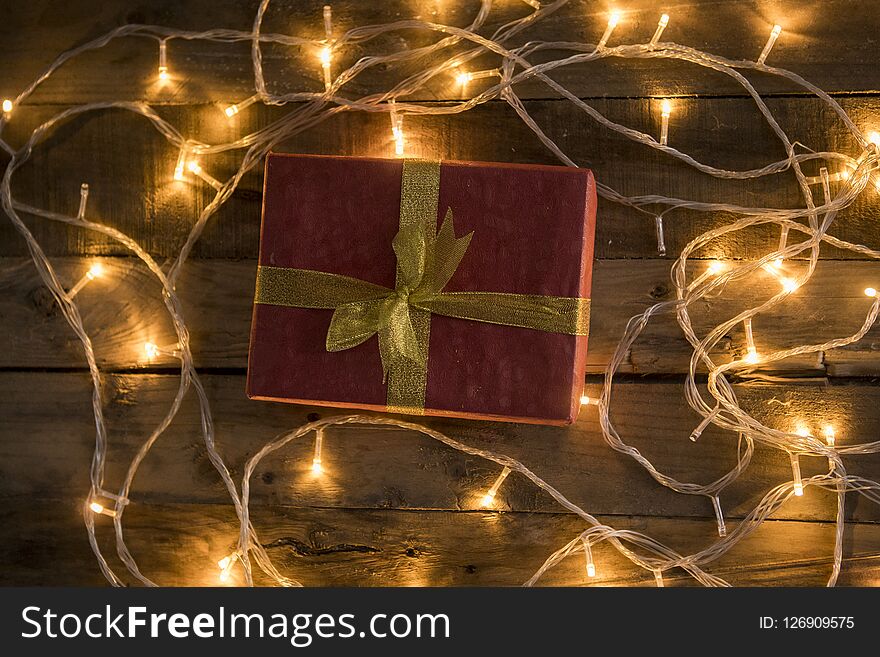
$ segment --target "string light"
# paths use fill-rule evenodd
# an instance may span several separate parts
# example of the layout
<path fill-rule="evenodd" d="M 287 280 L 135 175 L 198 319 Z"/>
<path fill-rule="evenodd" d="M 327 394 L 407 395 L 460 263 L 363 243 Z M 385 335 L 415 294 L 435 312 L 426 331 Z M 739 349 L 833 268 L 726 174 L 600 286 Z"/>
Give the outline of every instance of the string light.
<path fill-rule="evenodd" d="M 665 587 L 662 571 L 658 569 L 654 569 L 653 573 L 655 580 L 656 587 L 661 588 Z"/>
<path fill-rule="evenodd" d="M 332 86 L 331 68 L 332 54 L 332 10 L 330 5 L 323 6 L 323 19 L 325 31 L 325 44 L 319 52 L 319 59 L 322 65 L 323 77 L 324 77 L 325 91 L 329 91 Z"/>
<path fill-rule="evenodd" d="M 869 297 L 877 297 L 878 293 L 876 289 L 872 287 L 869 287 L 864 289 L 864 294 Z"/>
<path fill-rule="evenodd" d="M 80 203 L 78 209 L 77 215 L 77 219 L 81 220 L 85 218 L 85 214 L 89 193 L 89 185 L 86 183 L 82 183 L 80 189 Z"/>
<path fill-rule="evenodd" d="M 580 398 L 580 403 L 583 407 L 583 405 L 599 405 L 599 400 L 595 398 L 592 398 L 584 393 Z"/>
<path fill-rule="evenodd" d="M 262 96 L 259 94 L 255 94 L 250 97 L 238 103 L 227 106 L 224 110 L 225 115 L 229 118 L 231 118 L 243 110 L 260 100 Z"/>
<path fill-rule="evenodd" d="M 826 425 L 823 429 L 823 435 L 825 439 L 828 446 L 834 447 L 835 443 L 836 433 L 834 427 L 830 425 Z"/>
<path fill-rule="evenodd" d="M 160 81 L 166 81 L 170 78 L 167 63 L 167 41 L 163 39 L 159 43 L 158 77 Z"/>
<path fill-rule="evenodd" d="M 658 254 L 661 256 L 666 256 L 666 248 L 663 224 L 663 219 L 662 215 L 657 215 L 655 218 L 655 226 L 658 250 Z"/>
<path fill-rule="evenodd" d="M 669 15 L 664 13 L 661 16 L 659 20 L 658 25 L 649 45 L 652 47 L 655 47 L 659 41 L 661 37 L 663 32 L 668 24 L 669 20 Z"/>
<path fill-rule="evenodd" d="M 92 501 L 89 505 L 90 510 L 96 514 L 101 515 L 105 515 L 109 517 L 116 517 L 117 515 L 116 510 L 108 508 L 96 501 Z"/>
<path fill-rule="evenodd" d="M 190 160 L 187 164 L 188 171 L 192 173 L 207 183 L 217 191 L 221 191 L 223 187 L 222 183 L 203 170 L 198 161 L 196 160 Z"/>
<path fill-rule="evenodd" d="M 389 103 L 391 107 L 390 116 L 392 128 L 392 136 L 395 146 L 395 155 L 400 156 L 404 155 L 405 139 L 403 128 L 403 117 L 394 109 L 395 105 L 395 101 L 392 99 Z"/>
<path fill-rule="evenodd" d="M 323 473 L 322 458 L 322 449 L 324 432 L 323 428 L 318 428 L 316 432 L 314 447 L 314 454 L 311 468 L 313 475 L 320 475 Z"/>
<path fill-rule="evenodd" d="M 668 136 L 669 120 L 672 109 L 671 102 L 667 99 L 663 99 L 661 102 L 661 131 L 659 143 L 664 146 L 668 144 Z"/>
<path fill-rule="evenodd" d="M 184 181 L 184 172 L 189 154 L 188 149 L 184 147 L 180 149 L 173 177 L 175 181 Z"/>
<path fill-rule="evenodd" d="M 616 11 L 610 13 L 607 25 L 603 34 L 597 46 L 597 50 L 605 47 L 620 19 L 620 13 Z"/>
<path fill-rule="evenodd" d="M 713 508 L 716 515 L 717 525 L 717 529 L 719 537 L 723 537 L 727 536 L 727 530 L 720 502 L 718 495 L 713 495 L 711 498 L 713 504 Z"/>
<path fill-rule="evenodd" d="M 144 343 L 143 350 L 147 360 L 155 360 L 161 356 L 172 357 L 180 357 L 180 347 L 179 343 L 174 345 L 171 347 L 161 347 L 153 342 L 149 341 Z"/>
<path fill-rule="evenodd" d="M 758 65 L 764 65 L 766 59 L 781 33 L 782 29 L 781 25 L 775 24 L 772 29 L 769 37 L 757 61 Z"/>
<path fill-rule="evenodd" d="M 586 573 L 589 578 L 594 578 L 596 575 L 596 569 L 589 540 L 583 537 L 582 542 L 585 554 L 586 568 Z"/>
<path fill-rule="evenodd" d="M 722 433 L 734 435 L 747 444 L 723 482 L 733 481 L 748 465 L 752 442 L 788 453 L 792 461 L 794 495 L 804 494 L 797 455 L 828 455 L 827 446 L 817 446 L 814 441 L 799 440 L 766 426 L 745 412 L 730 394 L 725 374 L 731 363 L 715 364 L 711 351 L 723 335 L 737 323 L 728 319 L 705 338 L 697 334 L 691 325 L 688 307 L 722 288 L 743 291 L 742 279 L 754 265 L 735 266 L 720 280 L 710 280 L 728 267 L 714 262 L 688 286 L 685 273 L 695 250 L 714 247 L 712 241 L 742 230 L 773 224 L 780 226 L 780 250 L 790 250 L 796 257 L 797 245 L 788 246 L 788 232 L 793 229 L 806 237 L 799 252 L 808 252 L 831 237 L 827 231 L 832 215 L 851 205 L 879 162 L 874 147 L 855 158 L 843 153 L 829 153 L 815 149 L 753 171 L 730 171 L 708 166 L 670 148 L 667 154 L 719 178 L 752 179 L 790 168 L 802 175 L 800 163 L 822 158 L 825 163 L 845 161 L 841 172 L 828 177 L 826 167 L 821 167 L 818 181 L 802 176 L 810 184 L 824 184 L 826 205 L 830 205 L 829 181 L 848 183 L 833 209 L 815 208 L 805 199 L 804 206 L 784 209 L 746 208 L 732 204 L 663 197 L 656 194 L 645 197 L 626 197 L 603 185 L 598 188 L 603 198 L 646 212 L 650 206 L 650 216 L 662 216 L 655 206 L 673 207 L 722 215 L 729 213 L 741 218 L 694 237 L 678 256 L 672 269 L 676 298 L 653 305 L 628 324 L 609 362 L 601 399 L 610 399 L 614 376 L 627 357 L 630 347 L 653 315 L 673 311 L 686 338 L 694 346 L 693 363 L 704 363 L 708 372 L 705 388 L 699 387 L 692 370 L 685 382 L 687 400 L 704 415 L 712 418 L 702 426 L 717 425 Z M 352 424 L 398 426 L 437 441 L 459 452 L 488 460 L 505 468 L 483 500 L 492 505 L 502 481 L 514 470 L 591 525 L 589 542 L 605 542 L 636 566 L 652 570 L 658 586 L 663 586 L 662 571 L 677 566 L 703 585 L 718 585 L 726 583 L 704 569 L 767 519 L 782 502 L 783 495 L 771 488 L 741 522 L 748 531 L 737 532 L 694 554 L 680 554 L 638 531 L 620 530 L 602 524 L 522 464 L 508 456 L 466 445 L 436 430 L 395 418 L 353 415 L 335 417 L 304 425 L 270 442 L 247 462 L 241 488 L 247 488 L 252 474 L 262 457 L 293 439 L 333 425 Z M 174 403 L 179 404 L 188 385 L 201 386 L 189 346 L 185 318 L 178 312 L 177 275 L 201 229 L 237 185 L 239 177 L 254 167 L 271 146 L 334 114 L 341 105 L 328 103 L 320 115 L 309 103 L 295 103 L 288 114 L 270 127 L 226 144 L 205 145 L 198 141 L 181 142 L 180 132 L 143 104 L 127 105 L 123 108 L 148 120 L 173 144 L 180 147 L 174 179 L 183 180 L 187 168 L 220 191 L 220 183 L 206 174 L 192 157 L 247 148 L 248 154 L 216 203 L 204 211 L 176 260 L 169 266 L 167 275 L 145 252 L 137 249 L 130 238 L 85 218 L 85 194 L 81 191 L 81 213 L 64 219 L 113 238 L 133 251 L 156 276 L 180 342 L 170 350 L 147 342 L 143 348 L 149 359 L 171 354 L 181 359 L 182 375 L 186 382 Z M 203 414 L 202 431 L 206 448 L 232 500 L 241 521 L 238 553 L 221 568 L 221 581 L 227 581 L 234 563 L 241 563 L 244 582 L 253 584 L 252 567 L 256 564 L 274 583 L 297 586 L 298 582 L 281 574 L 273 565 L 270 556 L 257 537 L 249 511 L 248 499 L 241 495 L 216 447 L 212 416 L 201 394 L 198 399 Z M 656 50 L 653 43 L 635 44 L 610 52 L 587 52 L 586 44 L 572 44 L 572 51 L 597 59 L 612 55 L 627 58 L 649 57 L 686 61 L 725 74 L 739 82 L 737 69 L 758 69 L 783 78 L 820 97 L 833 111 L 845 116 L 837 101 L 785 70 L 764 68 L 764 60 L 779 33 L 778 25 L 757 64 L 726 59 L 685 46 Z M 480 23 L 466 29 L 444 26 L 443 38 L 427 49 L 416 49 L 419 57 L 446 49 L 445 39 L 458 39 L 473 44 L 487 54 L 486 42 L 494 48 L 491 52 L 521 69 L 508 83 L 480 96 L 473 105 L 501 97 L 519 110 L 520 101 L 514 90 L 517 83 L 526 79 L 547 85 L 570 100 L 569 91 L 550 78 L 547 73 L 570 62 L 568 57 L 541 63 L 539 67 L 532 66 L 515 51 L 508 50 L 502 41 L 488 41 L 474 35 Z M 636 460 L 658 483 L 678 493 L 711 497 L 720 536 L 725 529 L 717 492 L 727 483 L 704 485 L 678 481 L 661 471 L 622 439 L 605 405 L 599 405 L 598 423 L 607 444 L 613 449 Z M 198 33 L 163 29 L 163 33 L 178 38 L 254 43 L 254 89 L 266 90 L 259 50 L 263 43 L 290 43 L 291 37 L 261 33 L 259 24 L 269 0 L 263 0 L 255 26 L 250 31 L 224 33 L 222 39 L 212 32 Z M 112 499 L 99 490 L 108 446 L 103 418 L 99 410 L 103 399 L 98 364 L 90 360 L 94 388 L 95 420 L 98 425 L 92 486 L 88 507 L 94 513 L 115 514 L 102 500 Z M 58 212 L 25 206 L 13 197 L 10 184 L 0 189 L 3 203 L 15 228 L 35 247 L 39 243 L 19 216 L 24 206 L 32 216 L 48 220 L 58 219 Z M 877 291 L 870 287 L 865 292 L 875 300 L 860 331 L 822 344 L 804 345 L 794 350 L 800 354 L 844 347 L 861 339 L 872 326 L 877 305 Z M 401 82 L 395 81 L 394 91 L 405 89 L 408 95 L 425 89 L 419 86 L 434 75 L 446 74 L 454 65 L 452 61 L 442 61 Z M 37 248 L 31 251 L 43 281 L 62 303 L 76 305 L 76 301 L 68 298 L 52 275 L 49 263 Z M 859 489 L 840 467 L 812 484 L 842 493 Z M 382 111 L 380 105 L 393 91 L 361 98 L 345 98 L 345 108 L 352 111 Z M 116 532 L 117 549 L 128 574 L 144 584 L 153 584 L 129 557 L 122 531 Z M 104 558 L 92 523 L 87 523 L 90 541 L 104 573 L 114 585 L 126 584 Z M 604 126 L 646 147 L 656 147 L 656 140 L 631 128 L 602 122 Z M 526 584 L 533 584 L 563 556 L 583 542 L 579 536 L 548 559 Z M 103 45 L 116 34 L 64 53 L 43 79 L 48 79 L 66 59 Z M 403 154 L 402 116 L 394 110 L 392 99 L 391 115 L 395 152 Z M 880 252 L 833 237 L 835 246 L 880 259 Z M 325 73 L 325 89 L 329 89 L 329 64 L 334 46 L 329 25 L 329 12 L 324 13 L 328 69 Z M 446 108 L 414 103 L 407 105 L 407 112 L 423 115 L 444 114 Z M 361 29 L 358 36 L 370 38 L 400 28 L 390 24 Z M 65 313 L 65 318 L 84 341 L 87 332 L 77 313 Z M 604 48 L 620 18 L 616 13 L 611 16 L 597 51 Z M 840 570 L 842 550 L 835 549 L 829 584 L 834 584 Z M 337 77 L 341 88 L 359 73 L 357 65 Z M 126 34 L 146 34 L 155 38 L 151 26 L 130 26 Z M 545 142 L 550 151 L 566 164 L 574 162 L 554 144 Z M 840 517 L 835 524 L 835 547 L 841 545 L 844 523 Z M 749 317 L 773 308 L 778 298 L 745 313 Z M 108 103 L 83 104 L 77 111 L 103 111 Z M 41 134 L 52 131 L 61 119 L 50 119 L 40 126 Z M 434 30 L 429 24 L 411 20 L 406 29 Z M 850 456 L 880 451 L 866 443 Z M 288 98 L 266 95 L 267 102 L 285 106 Z M 770 115 L 764 100 L 755 94 L 754 99 L 763 115 Z M 781 258 L 768 266 L 780 280 Z M 6 177 L 31 156 L 23 152 Z M 23 103 L 39 83 L 17 97 L 16 104 Z M 703 400 L 705 393 L 715 399 L 712 412 Z M 540 136 L 540 129 L 524 116 L 525 124 Z M 818 213 L 828 216 L 827 222 L 813 223 Z M 148 451 L 157 434 L 145 445 L 139 459 Z M 778 134 L 787 148 L 792 145 L 786 135 Z M 380 63 L 391 61 L 378 56 L 369 61 Z M 120 491 L 127 494 L 130 481 L 122 484 Z M 1 108 L 12 111 L 11 100 Z M 538 20 L 533 13 L 522 21 Z M 316 41 L 304 39 L 300 42 L 315 45 Z M 813 273 L 811 266 L 801 283 Z M 131 478 L 139 462 L 132 463 Z M 605 120 L 597 111 L 592 117 Z M 599 402 L 584 395 L 590 404 Z M 512 22 L 511 28 L 527 24 Z M 864 139 L 859 132 L 857 139 L 861 144 Z M 254 559 L 242 557 L 253 552 Z M 396 52 L 394 58 L 405 60 Z M 540 48 L 545 42 L 534 42 Z M 768 360 L 777 356 L 766 354 Z"/>
<path fill-rule="evenodd" d="M 72 300 L 88 283 L 103 275 L 104 269 L 101 263 L 95 263 L 90 268 L 67 293 L 66 296 L 68 300 Z"/>
<path fill-rule="evenodd" d="M 3 99 L 1 108 L 5 118 L 8 119 L 12 113 L 13 107 L 13 102 L 8 99 Z"/>
<path fill-rule="evenodd" d="M 493 484 L 481 500 L 481 505 L 484 507 L 489 507 L 493 505 L 495 498 L 500 487 L 511 472 L 509 467 L 505 466 Z"/>
<path fill-rule="evenodd" d="M 743 320 L 747 351 L 745 359 L 744 359 L 747 363 L 754 364 L 758 362 L 759 358 L 753 334 L 752 317 L 748 317 Z"/>

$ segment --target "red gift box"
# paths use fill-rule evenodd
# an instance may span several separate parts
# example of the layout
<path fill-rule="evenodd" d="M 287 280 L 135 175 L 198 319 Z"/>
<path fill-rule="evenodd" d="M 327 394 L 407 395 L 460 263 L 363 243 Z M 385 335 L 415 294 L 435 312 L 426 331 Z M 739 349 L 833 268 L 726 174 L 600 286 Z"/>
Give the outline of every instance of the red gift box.
<path fill-rule="evenodd" d="M 590 295 L 596 199 L 594 178 L 589 170 L 564 167 L 444 161 L 439 168 L 437 228 L 451 209 L 456 237 L 472 233 L 470 245 L 442 292 L 486 292 L 588 299 Z M 288 268 L 342 275 L 394 290 L 399 264 L 392 245 L 400 226 L 403 160 L 346 157 L 270 154 L 266 159 L 259 266 L 263 269 Z M 427 362 L 423 414 L 546 424 L 570 424 L 577 415 L 584 381 L 587 335 L 573 335 L 431 314 L 426 356 Z M 329 352 L 326 345 L 333 309 L 297 307 L 255 302 L 249 353 L 247 394 L 254 399 L 387 411 L 388 391 L 376 336 L 343 351 Z"/>

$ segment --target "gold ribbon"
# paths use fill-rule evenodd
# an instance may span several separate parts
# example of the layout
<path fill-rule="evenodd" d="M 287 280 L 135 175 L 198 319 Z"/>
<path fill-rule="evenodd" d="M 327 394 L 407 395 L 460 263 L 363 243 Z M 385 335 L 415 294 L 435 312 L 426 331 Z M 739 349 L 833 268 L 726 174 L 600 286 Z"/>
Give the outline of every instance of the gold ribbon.
<path fill-rule="evenodd" d="M 392 412 L 424 414 L 431 314 L 436 314 L 463 319 L 572 335 L 588 335 L 590 300 L 585 298 L 486 292 L 443 292 L 467 251 L 473 233 L 455 237 L 452 210 L 448 209 L 438 232 L 436 226 L 440 181 L 439 161 L 405 160 L 403 166 L 399 231 L 391 244 L 398 260 L 395 289 L 338 274 L 293 268 L 258 266 L 255 303 L 283 306 L 334 310 L 326 340 L 326 349 L 331 352 L 352 348 L 377 335 L 383 370 L 383 381 L 387 383 L 387 407 Z"/>

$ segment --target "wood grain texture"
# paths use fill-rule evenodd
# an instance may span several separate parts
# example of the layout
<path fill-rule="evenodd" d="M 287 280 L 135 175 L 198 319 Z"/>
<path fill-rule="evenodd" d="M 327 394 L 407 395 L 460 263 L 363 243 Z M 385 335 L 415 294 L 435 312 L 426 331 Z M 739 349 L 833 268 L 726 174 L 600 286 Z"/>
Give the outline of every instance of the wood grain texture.
<path fill-rule="evenodd" d="M 561 514 L 415 512 L 308 509 L 254 506 L 254 522 L 262 542 L 278 567 L 307 586 L 517 586 L 526 581 L 552 552 L 582 532 L 586 524 L 573 516 Z M 142 571 L 161 585 L 218 586 L 216 561 L 233 550 L 238 526 L 231 508 L 208 505 L 133 505 L 126 513 L 127 542 Z M 86 540 L 79 509 L 72 504 L 36 502 L 25 508 L 4 508 L 0 513 L 0 556 L 4 564 L 0 577 L 1 585 L 102 585 L 102 579 Z M 830 572 L 833 530 L 828 524 L 770 521 L 708 569 L 735 585 L 788 586 L 823 586 Z M 599 519 L 658 537 L 682 551 L 694 552 L 713 540 L 714 522 L 702 520 L 632 517 Z M 845 556 L 840 585 L 877 586 L 880 526 L 856 524 L 847 527 Z M 594 547 L 598 576 L 588 584 L 620 586 L 654 586 L 653 576 L 629 563 L 605 545 Z M 587 586 L 582 554 L 574 554 L 548 573 L 541 585 Z M 111 564 L 116 564 L 110 524 L 99 523 L 100 541 Z M 663 575 L 667 586 L 694 584 L 678 570 Z"/>
<path fill-rule="evenodd" d="M 419 434 L 391 427 L 333 427 L 323 443 L 326 475 L 316 479 L 310 472 L 313 436 L 291 444 L 263 461 L 251 481 L 255 503 L 304 507 L 430 509 L 473 512 L 500 469 L 495 464 L 460 453 Z M 600 514 L 715 518 L 708 498 L 678 495 L 660 486 L 629 458 L 614 452 L 603 440 L 596 419 L 596 407 L 587 406 L 576 424 L 565 428 L 424 418 L 425 423 L 473 446 L 500 452 L 518 459 L 588 512 Z M 79 498 L 85 490 L 95 433 L 88 403 L 90 388 L 86 374 L 7 373 L 0 376 L 0 496 L 19 500 Z M 655 463 L 659 469 L 684 481 L 710 482 L 735 465 L 737 435 L 709 429 L 695 445 L 687 438 L 700 419 L 686 407 L 679 382 L 619 384 L 612 402 L 612 416 L 622 437 Z M 869 442 L 880 428 L 874 409 L 880 402 L 880 391 L 873 385 L 799 386 L 737 386 L 744 408 L 770 426 L 791 430 L 800 422 L 818 432 L 827 421 L 835 425 L 841 445 Z M 139 471 L 132 498 L 139 502 L 224 504 L 229 498 L 204 451 L 197 403 L 191 394 L 166 435 L 157 443 Z M 203 379 L 214 414 L 219 449 L 237 481 L 248 458 L 275 437 L 312 419 L 345 413 L 337 410 L 246 400 L 243 375 L 208 375 Z M 178 388 L 177 376 L 136 374 L 104 376 L 105 409 L 110 435 L 106 482 L 111 489 L 118 486 L 136 449 L 160 421 Z M 769 489 L 792 478 L 788 457 L 759 447 L 749 470 L 721 496 L 725 512 L 732 518 L 745 516 Z M 548 513 L 560 511 L 558 504 L 519 476 L 511 476 L 499 493 L 499 509 Z M 809 488 L 806 497 L 788 502 L 773 517 L 780 519 L 833 521 L 836 506 L 832 494 Z M 880 521 L 880 509 L 854 494 L 848 498 L 847 517 L 852 521 Z M 848 472 L 868 476 L 878 471 L 880 456 L 847 458 Z M 826 460 L 803 458 L 804 476 L 828 471 Z"/>
<path fill-rule="evenodd" d="M 177 342 L 159 296 L 158 287 L 141 263 L 132 259 L 101 258 L 108 275 L 89 284 L 77 299 L 101 366 L 112 369 L 177 367 L 169 358 L 146 362 L 143 346 L 146 341 L 166 346 Z M 185 265 L 178 289 L 184 304 L 196 365 L 205 368 L 246 368 L 256 264 L 252 261 L 193 260 Z M 812 280 L 773 312 L 762 316 L 753 324 L 759 349 L 765 353 L 797 344 L 814 343 L 856 332 L 871 306 L 862 289 L 880 283 L 880 263 L 825 260 L 819 265 Z M 80 346 L 30 262 L 23 259 L 0 258 L 0 321 L 11 329 L 0 335 L 0 368 L 73 368 L 86 366 Z M 629 318 L 672 296 L 668 263 L 660 260 L 599 260 L 594 262 L 593 307 L 588 360 L 589 373 L 601 373 L 611 358 Z M 631 350 L 621 372 L 647 374 L 688 372 L 691 350 L 672 315 L 655 316 Z M 862 341 L 848 347 L 791 359 L 767 366 L 767 370 L 807 376 L 864 376 L 880 374 L 880 327 L 874 327 Z M 779 283 L 764 272 L 756 274 L 736 299 L 727 293 L 692 306 L 692 321 L 698 334 L 777 293 Z M 719 363 L 740 357 L 746 348 L 743 327 L 738 324 L 714 351 Z M 96 259 L 60 258 L 53 260 L 61 280 L 73 285 Z M 696 261 L 693 271 L 702 272 L 706 262 Z M 788 266 L 794 274 L 805 264 L 793 263 Z"/>
<path fill-rule="evenodd" d="M 781 22 L 785 29 L 767 63 L 795 70 L 831 93 L 880 90 L 880 74 L 874 64 L 877 14 L 850 0 L 798 1 L 689 0 L 662 7 L 652 0 L 628 0 L 624 16 L 609 45 L 648 42 L 663 8 L 672 16 L 663 38 L 735 59 L 756 60 L 774 23 Z M 62 52 L 127 23 L 154 24 L 189 30 L 223 27 L 250 31 L 259 0 L 189 0 L 185 3 L 169 0 L 81 0 L 60 5 L 50 0 L 39 0 L 25 4 L 6 4 L 0 11 L 0 67 L 5 73 L 1 92 L 10 97 L 26 86 Z M 175 83 L 162 90 L 155 85 L 157 46 L 151 39 L 120 40 L 68 64 L 63 73 L 39 90 L 32 102 L 73 103 L 111 99 L 146 100 L 169 103 L 228 102 L 254 93 L 249 44 L 171 43 L 168 58 Z M 712 94 L 745 94 L 721 74 L 708 74 L 690 65 L 649 61 L 608 60 L 590 65 L 571 66 L 554 72 L 552 76 L 580 97 Z M 380 2 L 335 2 L 333 17 L 338 33 L 359 26 L 416 18 L 464 27 L 474 19 L 480 3 L 469 0 L 387 0 Z M 510 47 L 531 40 L 596 42 L 606 26 L 608 6 L 603 3 L 575 0 L 514 38 Z M 276 93 L 321 89 L 320 70 L 315 51 L 268 45 L 263 52 L 269 89 Z M 274 0 L 265 19 L 263 30 L 323 39 L 321 10 L 324 0 Z M 346 68 L 363 56 L 392 53 L 433 43 L 437 38 L 424 32 L 409 30 L 388 34 L 371 42 L 346 47 L 335 61 Z M 369 71 L 346 87 L 346 96 L 357 97 L 389 88 L 389 78 L 400 79 L 424 64 Z M 497 27 L 534 11 L 518 0 L 496 0 L 482 35 L 491 35 Z M 447 99 L 458 92 L 450 77 L 439 78 L 417 95 L 420 100 Z M 798 88 L 770 76 L 756 75 L 761 91 L 789 93 Z M 521 96 L 545 98 L 556 95 L 540 83 L 524 83 Z M 473 62 L 474 70 L 499 66 L 496 57 Z M 530 60 L 536 63 L 558 54 L 540 53 Z"/>
<path fill-rule="evenodd" d="M 144 119 L 116 110 L 88 114 L 71 121 L 35 150 L 32 159 L 13 176 L 13 193 L 19 200 L 58 212 L 76 213 L 81 182 L 90 183 L 88 217 L 118 228 L 159 258 L 176 256 L 200 210 L 213 198 L 213 189 L 200 181 L 174 183 L 172 176 L 177 155 Z M 532 101 L 525 106 L 537 122 L 577 164 L 593 169 L 599 181 L 627 195 L 657 194 L 703 201 L 766 207 L 802 207 L 804 203 L 791 171 L 755 181 L 722 181 L 602 128 L 564 101 Z M 678 99 L 670 130 L 670 143 L 705 163 L 734 170 L 749 170 L 785 158 L 785 152 L 750 100 L 736 98 Z M 505 103 L 493 102 L 460 115 L 411 118 L 406 121 L 409 155 L 445 159 L 560 164 Z M 262 165 L 244 177 L 237 191 L 211 220 L 193 254 L 203 258 L 255 258 L 258 251 L 262 181 Z M 393 150 L 387 115 L 341 114 L 275 146 L 275 151 L 391 157 Z M 599 199 L 595 255 L 600 258 L 659 258 L 652 216 Z M 816 150 L 828 149 L 858 155 L 852 138 L 822 102 L 811 98 L 770 99 L 769 106 L 790 136 Z M 263 127 L 283 116 L 284 109 L 251 107 L 230 123 L 217 105 L 160 108 L 160 114 L 188 136 L 216 144 Z M 105 237 L 61 224 L 25 218 L 49 255 L 125 254 L 125 250 Z M 870 188 L 836 218 L 831 233 L 854 243 L 879 246 L 876 218 L 880 197 Z M 667 253 L 675 254 L 697 235 L 731 221 L 731 215 L 677 210 L 665 214 Z M 760 257 L 777 241 L 778 229 L 766 227 L 726 235 L 699 252 L 704 257 Z M 593 100 L 594 107 L 615 121 L 656 135 L 659 129 L 657 101 L 642 99 Z M 11 144 L 21 144 L 36 126 L 62 111 L 57 105 L 23 108 L 9 127 Z M 875 97 L 851 97 L 840 101 L 858 126 L 880 129 L 880 101 Z M 8 221 L 0 221 L 0 255 L 26 255 L 25 244 Z M 202 166 L 223 181 L 240 165 L 240 152 L 207 158 Z M 822 257 L 851 259 L 852 253 L 827 247 Z M 804 165 L 807 175 L 817 175 L 818 164 Z M 813 189 L 821 203 L 821 189 Z"/>

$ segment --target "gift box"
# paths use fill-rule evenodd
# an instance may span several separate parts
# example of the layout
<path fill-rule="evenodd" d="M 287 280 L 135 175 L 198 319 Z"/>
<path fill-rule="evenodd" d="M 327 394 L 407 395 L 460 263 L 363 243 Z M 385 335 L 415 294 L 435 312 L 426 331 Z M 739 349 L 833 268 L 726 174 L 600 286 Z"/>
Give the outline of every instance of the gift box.
<path fill-rule="evenodd" d="M 585 374 L 596 199 L 594 178 L 589 170 L 563 167 L 467 162 L 271 154 L 266 157 L 261 239 L 248 367 L 247 396 L 256 399 L 404 413 L 548 424 L 571 424 L 578 412 Z"/>

